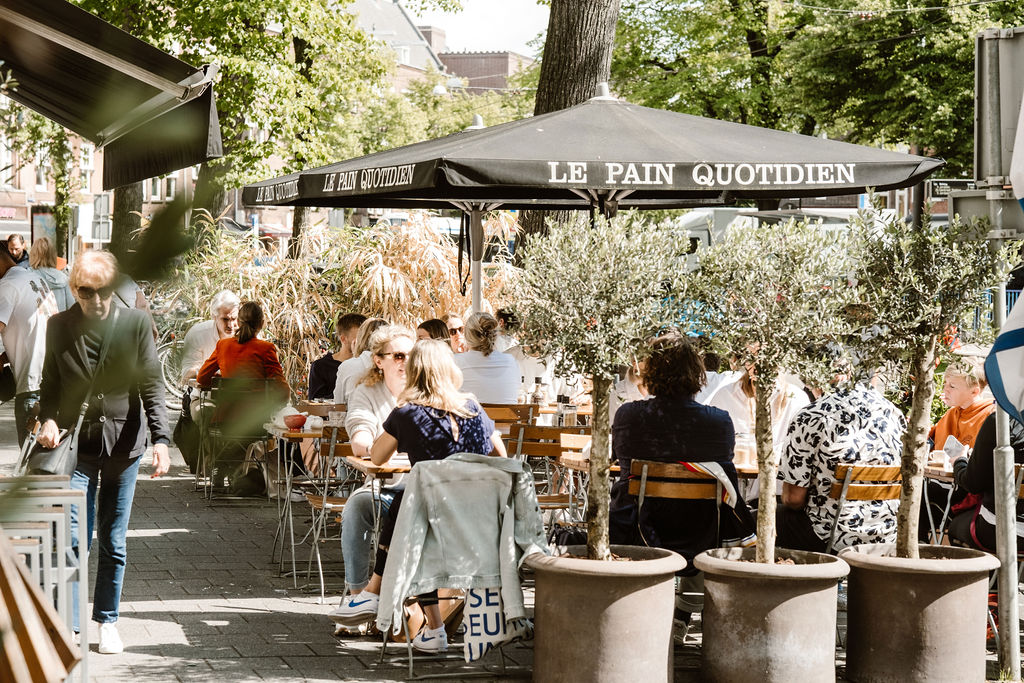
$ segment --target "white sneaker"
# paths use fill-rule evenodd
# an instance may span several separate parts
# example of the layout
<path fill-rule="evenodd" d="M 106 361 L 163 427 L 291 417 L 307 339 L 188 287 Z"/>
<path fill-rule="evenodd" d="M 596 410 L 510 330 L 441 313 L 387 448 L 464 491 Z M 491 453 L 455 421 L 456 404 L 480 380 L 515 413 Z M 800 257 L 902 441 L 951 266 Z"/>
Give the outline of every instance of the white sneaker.
<path fill-rule="evenodd" d="M 348 626 L 358 626 L 368 622 L 376 617 L 379 604 L 379 596 L 364 590 L 357 594 L 349 596 L 348 600 L 329 614 L 330 618 L 336 623 Z"/>
<path fill-rule="evenodd" d="M 412 642 L 412 648 L 416 651 L 429 654 L 444 652 L 448 649 L 447 637 L 444 625 L 436 629 L 423 628 L 414 638 Z"/>
<path fill-rule="evenodd" d="M 114 622 L 104 623 L 99 625 L 99 635 L 98 652 L 101 654 L 118 654 L 123 652 L 124 646 Z"/>

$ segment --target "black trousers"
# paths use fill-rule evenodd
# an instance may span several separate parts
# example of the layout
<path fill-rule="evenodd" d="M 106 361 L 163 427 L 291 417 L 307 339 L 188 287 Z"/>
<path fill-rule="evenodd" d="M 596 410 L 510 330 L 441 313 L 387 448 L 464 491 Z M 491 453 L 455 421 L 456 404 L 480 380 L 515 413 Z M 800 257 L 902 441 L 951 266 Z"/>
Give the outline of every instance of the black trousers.
<path fill-rule="evenodd" d="M 818 552 L 826 552 L 826 541 L 819 538 L 813 529 L 805 510 L 795 510 L 779 503 L 776 510 L 776 519 L 777 533 L 776 544 L 780 547 L 795 550 Z"/>

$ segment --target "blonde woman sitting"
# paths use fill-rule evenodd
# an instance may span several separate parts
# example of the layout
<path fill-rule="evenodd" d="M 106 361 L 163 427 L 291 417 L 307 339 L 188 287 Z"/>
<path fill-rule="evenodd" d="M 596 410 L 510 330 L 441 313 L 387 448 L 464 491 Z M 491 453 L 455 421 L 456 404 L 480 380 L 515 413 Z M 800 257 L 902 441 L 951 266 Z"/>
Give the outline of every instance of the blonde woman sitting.
<path fill-rule="evenodd" d="M 434 339 L 417 342 L 408 359 L 406 388 L 399 398 L 399 405 L 384 422 L 383 429 L 371 448 L 371 458 L 376 465 L 384 464 L 397 452 L 407 453 L 412 467 L 423 461 L 443 459 L 455 453 L 473 453 L 505 457 L 505 449 L 493 423 L 473 397 L 458 390 L 463 378 L 447 345 Z M 353 626 L 374 620 L 377 612 L 384 568 L 402 497 L 399 489 L 390 505 L 380 537 L 374 574 L 364 590 L 336 612 L 338 623 Z M 425 652 L 438 652 L 448 648 L 436 592 L 419 596 L 427 621 L 426 628 L 414 637 L 412 647 Z"/>

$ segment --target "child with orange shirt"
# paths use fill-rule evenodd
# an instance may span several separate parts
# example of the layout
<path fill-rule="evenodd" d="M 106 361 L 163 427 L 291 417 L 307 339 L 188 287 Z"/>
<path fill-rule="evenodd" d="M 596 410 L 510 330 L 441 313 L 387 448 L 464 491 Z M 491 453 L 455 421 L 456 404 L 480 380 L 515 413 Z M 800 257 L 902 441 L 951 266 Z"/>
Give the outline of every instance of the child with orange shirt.
<path fill-rule="evenodd" d="M 949 436 L 956 438 L 960 443 L 973 448 L 976 437 L 985 419 L 994 409 L 994 400 L 980 396 L 987 385 L 982 364 L 978 359 L 964 358 L 949 365 L 944 375 L 944 383 L 942 395 L 943 402 L 950 408 L 930 430 L 929 437 L 934 449 L 941 450 Z"/>

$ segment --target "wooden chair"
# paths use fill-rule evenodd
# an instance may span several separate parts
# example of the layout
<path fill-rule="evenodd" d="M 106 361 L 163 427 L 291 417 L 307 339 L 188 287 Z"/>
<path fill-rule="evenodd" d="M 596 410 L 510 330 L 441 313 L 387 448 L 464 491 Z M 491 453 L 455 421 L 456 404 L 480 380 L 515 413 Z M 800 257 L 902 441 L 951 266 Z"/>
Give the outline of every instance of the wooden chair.
<path fill-rule="evenodd" d="M 832 523 L 826 550 L 827 554 L 832 552 L 839 520 L 847 500 L 866 501 L 881 501 L 898 499 L 901 491 L 901 474 L 899 465 L 860 465 L 838 464 L 834 473 L 835 482 L 831 488 L 829 496 L 838 500 L 837 511 Z"/>
<path fill-rule="evenodd" d="M 676 463 L 642 460 L 631 460 L 630 472 L 632 476 L 629 482 L 629 493 L 638 497 L 638 508 L 641 507 L 645 498 L 662 498 L 686 500 L 706 500 L 721 501 L 722 485 L 715 477 L 690 471 L 684 466 Z"/>
<path fill-rule="evenodd" d="M 566 479 L 558 463 L 558 459 L 562 453 L 561 439 L 563 434 L 587 435 L 590 431 L 589 427 L 580 426 L 571 427 L 538 426 L 525 423 L 515 423 L 510 428 L 507 448 L 509 457 L 515 457 L 528 462 L 532 459 L 537 467 L 535 471 L 538 491 L 538 503 L 543 511 L 569 511 L 574 508 Z"/>
<path fill-rule="evenodd" d="M 503 438 L 507 438 L 512 426 L 518 423 L 525 422 L 529 422 L 529 418 L 524 420 L 522 416 L 525 412 L 528 416 L 533 407 L 526 404 L 483 404 L 482 406 L 487 414 L 495 424 L 496 430 L 501 434 Z M 523 405 L 527 405 L 527 409 L 524 411 Z"/>

